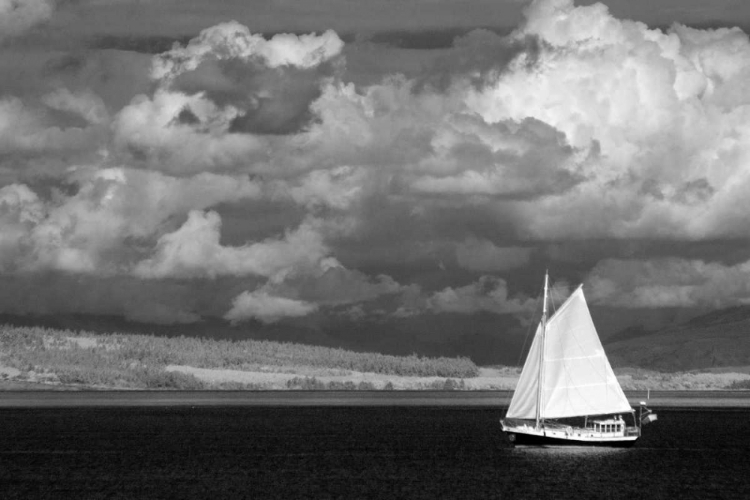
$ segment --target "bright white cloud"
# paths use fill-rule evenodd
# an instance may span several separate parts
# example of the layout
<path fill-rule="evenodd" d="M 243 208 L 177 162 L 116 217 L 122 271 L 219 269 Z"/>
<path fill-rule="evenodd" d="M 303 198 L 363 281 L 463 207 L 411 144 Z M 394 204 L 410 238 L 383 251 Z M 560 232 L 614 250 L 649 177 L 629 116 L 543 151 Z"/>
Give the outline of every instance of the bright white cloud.
<path fill-rule="evenodd" d="M 490 276 L 482 276 L 477 282 L 461 287 L 448 287 L 435 293 L 428 298 L 427 305 L 428 309 L 438 313 L 450 313 L 471 314 L 483 311 L 498 314 L 509 314 L 532 313 L 536 304 L 536 300 L 528 297 L 518 297 L 510 298 L 508 292 L 506 281 Z"/>
<path fill-rule="evenodd" d="M 238 116 L 238 111 L 232 107 L 221 109 L 199 94 L 190 96 L 177 92 L 157 91 L 152 98 L 142 95 L 138 96 L 118 114 L 113 123 L 115 145 L 138 161 L 144 161 L 156 169 L 185 174 L 195 173 L 207 170 L 234 168 L 247 162 L 263 160 L 268 143 L 262 138 L 241 134 L 228 133 L 231 121 Z M 182 123 L 179 118 L 185 109 L 201 124 Z"/>
<path fill-rule="evenodd" d="M 490 123 L 535 118 L 562 132 L 567 142 L 578 151 L 590 151 L 589 161 L 578 163 L 585 181 L 562 196 L 531 201 L 523 206 L 521 226 L 528 227 L 530 235 L 537 238 L 652 237 L 699 239 L 710 237 L 737 237 L 748 233 L 748 222 L 734 215 L 750 208 L 741 191 L 747 189 L 750 178 L 747 143 L 750 94 L 742 83 L 750 70 L 750 43 L 746 34 L 735 28 L 704 32 L 677 25 L 667 33 L 651 29 L 640 23 L 614 19 L 603 5 L 575 7 L 571 0 L 535 0 L 527 11 L 527 21 L 513 36 L 539 36 L 545 43 L 538 54 L 519 56 L 497 80 L 473 93 L 469 100 L 469 107 Z"/>
<path fill-rule="evenodd" d="M 720 308 L 750 303 L 750 261 L 729 266 L 718 262 L 709 262 L 676 258 L 662 258 L 642 261 L 630 260 L 607 259 L 597 264 L 587 279 L 587 293 L 592 302 L 617 307 L 638 308 L 687 307 Z"/>
<path fill-rule="evenodd" d="M 0 188 L 0 270 L 7 272 L 15 270 L 24 254 L 29 231 L 38 224 L 46 216 L 46 209 L 43 203 L 34 192 L 24 185 L 13 184 Z"/>
<path fill-rule="evenodd" d="M 223 317 L 233 323 L 237 323 L 251 319 L 256 319 L 264 323 L 273 323 L 287 317 L 300 317 L 308 315 L 317 309 L 316 305 L 307 302 L 270 295 L 264 291 L 256 291 L 252 292 L 244 292 L 234 299 L 231 309 Z"/>
<path fill-rule="evenodd" d="M 151 73 L 155 80 L 171 80 L 177 75 L 194 70 L 206 59 L 260 59 L 267 67 L 296 66 L 302 68 L 312 68 L 340 54 L 344 44 L 335 32 L 329 30 L 319 36 L 314 34 L 306 35 L 279 34 L 267 41 L 261 34 L 251 34 L 247 27 L 233 21 L 220 24 L 204 30 L 185 47 L 179 47 L 155 57 Z"/>
<path fill-rule="evenodd" d="M 176 232 L 165 234 L 159 239 L 154 255 L 138 264 L 135 269 L 136 275 L 146 278 L 178 277 L 183 278 L 213 278 L 226 275 L 235 276 L 257 275 L 267 277 L 275 281 L 282 281 L 288 274 L 316 267 L 329 251 L 312 222 L 305 222 L 296 230 L 287 232 L 283 239 L 271 238 L 241 247 L 227 247 L 220 244 L 221 217 L 215 212 L 190 211 L 186 222 Z"/>
<path fill-rule="evenodd" d="M 126 273 L 141 251 L 140 246 L 130 247 L 125 243 L 129 240 L 144 242 L 161 232 L 169 219 L 195 209 L 200 210 L 221 203 L 257 198 L 261 195 L 259 186 L 245 177 L 229 177 L 205 173 L 189 178 L 172 178 L 159 173 L 117 168 L 98 170 L 83 168 L 70 172 L 70 180 L 78 184 L 77 194 L 55 201 L 43 201 L 25 185 L 11 185 L 0 189 L 0 232 L 4 234 L 0 251 L 0 259 L 8 270 L 14 269 L 28 271 L 56 270 L 99 274 Z"/>

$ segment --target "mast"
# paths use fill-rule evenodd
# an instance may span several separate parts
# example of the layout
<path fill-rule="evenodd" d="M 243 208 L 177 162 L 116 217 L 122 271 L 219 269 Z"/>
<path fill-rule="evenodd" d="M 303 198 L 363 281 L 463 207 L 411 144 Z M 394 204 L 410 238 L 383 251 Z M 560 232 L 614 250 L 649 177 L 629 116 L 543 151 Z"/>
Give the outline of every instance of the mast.
<path fill-rule="evenodd" d="M 540 426 L 540 422 L 543 422 L 543 418 L 541 410 L 543 385 L 545 339 L 547 318 L 548 311 L 547 307 L 548 297 L 548 270 L 545 270 L 544 292 L 543 299 L 543 308 L 541 322 L 541 347 L 539 355 L 539 373 L 537 387 L 536 421 L 536 427 L 538 430 Z"/>

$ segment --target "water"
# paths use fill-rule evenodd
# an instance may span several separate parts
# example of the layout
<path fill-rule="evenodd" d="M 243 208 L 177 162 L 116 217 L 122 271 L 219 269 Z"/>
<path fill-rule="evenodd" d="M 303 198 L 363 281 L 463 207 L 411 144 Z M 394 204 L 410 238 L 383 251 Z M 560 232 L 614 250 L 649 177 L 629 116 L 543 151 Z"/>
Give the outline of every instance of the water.
<path fill-rule="evenodd" d="M 106 407 L 102 408 L 0 408 L 0 498 L 254 498 L 592 498 L 667 498 L 671 499 L 750 498 L 750 410 L 727 409 L 694 411 L 658 408 L 659 420 L 645 428 L 645 434 L 632 449 L 572 448 L 509 448 L 500 430 L 498 409 L 458 407 Z"/>

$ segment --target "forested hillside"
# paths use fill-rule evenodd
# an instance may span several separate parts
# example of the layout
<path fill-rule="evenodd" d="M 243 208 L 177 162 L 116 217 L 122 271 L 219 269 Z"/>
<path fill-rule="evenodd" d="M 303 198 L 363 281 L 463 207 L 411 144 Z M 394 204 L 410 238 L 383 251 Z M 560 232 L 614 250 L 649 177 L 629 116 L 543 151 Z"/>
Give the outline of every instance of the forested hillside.
<path fill-rule="evenodd" d="M 472 378 L 478 374 L 478 367 L 466 358 L 432 358 L 416 356 L 394 356 L 375 353 L 365 353 L 299 344 L 249 340 L 235 341 L 180 337 L 161 337 L 145 335 L 111 334 L 107 335 L 40 328 L 1 326 L 0 331 L 0 364 L 23 373 L 33 373 L 37 379 L 54 381 L 64 384 L 133 388 L 180 388 L 197 389 L 204 388 L 200 382 L 189 374 L 164 370 L 169 365 L 189 366 L 197 368 L 257 371 L 272 371 L 277 368 L 309 367 L 403 376 Z"/>
<path fill-rule="evenodd" d="M 750 307 L 735 307 L 698 316 L 687 322 L 653 332 L 629 330 L 620 335 L 615 335 L 606 342 L 604 347 L 614 366 L 638 366 L 646 368 L 669 371 L 688 370 L 750 365 Z"/>

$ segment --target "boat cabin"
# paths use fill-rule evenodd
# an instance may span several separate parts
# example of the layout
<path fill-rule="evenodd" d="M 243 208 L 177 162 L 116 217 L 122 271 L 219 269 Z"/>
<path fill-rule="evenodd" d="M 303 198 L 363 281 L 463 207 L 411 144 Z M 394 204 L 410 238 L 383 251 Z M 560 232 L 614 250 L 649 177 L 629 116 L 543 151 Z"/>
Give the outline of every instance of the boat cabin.
<path fill-rule="evenodd" d="M 619 416 L 613 418 L 607 419 L 590 421 L 588 424 L 590 428 L 596 432 L 610 434 L 624 434 L 626 427 L 624 420 Z"/>

